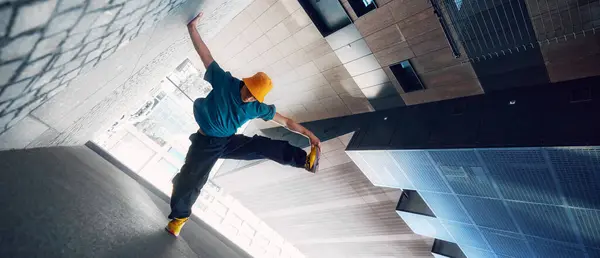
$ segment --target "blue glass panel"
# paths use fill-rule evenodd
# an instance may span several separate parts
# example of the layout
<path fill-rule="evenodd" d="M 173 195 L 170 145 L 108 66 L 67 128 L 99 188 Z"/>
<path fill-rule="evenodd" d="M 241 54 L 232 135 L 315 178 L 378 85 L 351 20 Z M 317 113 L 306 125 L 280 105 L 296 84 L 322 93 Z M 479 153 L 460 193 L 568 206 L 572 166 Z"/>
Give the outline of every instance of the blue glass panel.
<path fill-rule="evenodd" d="M 449 189 L 429 159 L 426 152 L 422 151 L 390 151 L 391 156 L 394 158 L 400 167 L 406 174 L 413 184 L 416 190 L 425 190 L 435 192 L 441 192 L 450 193 Z"/>
<path fill-rule="evenodd" d="M 484 236 L 495 253 L 501 255 L 518 258 L 528 258 L 533 257 L 532 253 L 527 246 L 526 240 L 521 234 L 489 229 L 483 229 L 482 227 L 481 231 Z"/>
<path fill-rule="evenodd" d="M 596 148 L 554 148 L 552 149 L 547 149 L 550 160 L 554 168 L 567 200 L 571 206 L 595 209 L 600 209 L 600 149 Z"/>
<path fill-rule="evenodd" d="M 588 257 L 592 258 L 592 257 L 596 258 L 594 257 L 600 257 L 600 249 L 591 248 L 587 248 L 586 251 L 588 255 Z"/>
<path fill-rule="evenodd" d="M 466 246 L 462 245 L 464 246 L 461 246 L 461 249 L 467 258 L 491 258 L 496 257 L 495 254 L 489 251 L 484 250 L 472 247 Z"/>
<path fill-rule="evenodd" d="M 484 150 L 480 151 L 482 157 L 491 175 L 498 186 L 501 192 L 506 199 L 518 200 L 531 202 L 553 204 L 562 204 L 561 198 L 553 179 L 549 168 L 540 149 L 501 149 L 499 150 Z"/>
<path fill-rule="evenodd" d="M 476 224 L 481 226 L 515 232 L 519 232 L 518 231 L 502 201 L 493 199 L 485 199 L 476 197 L 464 196 L 458 196 L 465 208 L 467 212 Z"/>
<path fill-rule="evenodd" d="M 576 235 L 568 218 L 566 209 L 562 207 L 539 204 L 523 203 L 508 201 L 507 204 L 510 210 L 511 209 L 517 223 L 518 223 L 524 234 L 566 242 L 570 242 L 574 243 L 578 242 Z"/>
<path fill-rule="evenodd" d="M 478 229 L 473 225 L 459 223 L 447 221 L 442 220 L 441 223 L 445 226 L 447 230 L 461 247 L 464 245 L 478 248 L 487 250 L 491 250 L 481 235 Z"/>
<path fill-rule="evenodd" d="M 407 212 L 397 211 L 400 216 L 408 226 L 412 229 L 414 233 L 421 235 L 439 239 L 444 240 L 450 242 L 455 242 L 453 238 L 450 236 L 446 230 L 441 224 L 437 218 Z"/>
<path fill-rule="evenodd" d="M 471 224 L 472 223 L 468 216 L 463 209 L 460 204 L 458 199 L 454 195 L 439 193 L 434 193 L 430 192 L 420 191 L 419 193 L 423 199 L 428 205 L 429 207 L 437 217 L 442 219 L 461 222 Z"/>
<path fill-rule="evenodd" d="M 570 209 L 574 216 L 577 225 L 584 242 L 584 244 L 591 247 L 600 248 L 600 210 L 574 209 Z"/>
<path fill-rule="evenodd" d="M 493 197 L 497 198 L 498 196 L 491 182 L 491 177 L 487 174 L 477 158 L 474 151 L 470 150 L 452 150 L 450 151 L 429 151 L 432 158 L 446 179 L 448 183 L 457 194 L 462 194 L 467 195 Z"/>
<path fill-rule="evenodd" d="M 550 258 L 569 258 L 584 257 L 584 252 L 579 248 L 571 244 L 552 241 L 537 238 L 533 238 L 529 237 L 528 240 L 533 251 L 537 257 Z"/>
<path fill-rule="evenodd" d="M 389 185 L 394 185 L 402 189 L 415 189 L 406 177 L 402 170 L 398 168 L 398 167 L 388 153 L 383 151 L 366 151 L 364 152 L 360 152 L 360 154 L 373 170 L 379 177 L 387 182 L 390 181 L 395 181 L 395 184 L 389 183 Z M 390 180 L 391 176 L 392 180 Z"/>

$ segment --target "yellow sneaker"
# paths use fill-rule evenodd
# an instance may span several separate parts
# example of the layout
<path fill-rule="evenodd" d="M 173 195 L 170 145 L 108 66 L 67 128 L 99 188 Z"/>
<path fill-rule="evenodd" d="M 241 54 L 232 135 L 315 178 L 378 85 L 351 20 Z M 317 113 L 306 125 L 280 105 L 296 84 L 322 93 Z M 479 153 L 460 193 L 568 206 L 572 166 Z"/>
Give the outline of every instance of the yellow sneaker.
<path fill-rule="evenodd" d="M 320 148 L 315 146 L 311 146 L 311 151 L 307 156 L 307 160 L 305 165 L 305 169 L 315 174 L 318 168 L 318 167 L 320 155 Z"/>
<path fill-rule="evenodd" d="M 166 231 L 175 236 L 179 236 L 181 230 L 183 226 L 188 219 L 189 218 L 174 218 L 176 219 L 172 219 L 165 228 Z"/>

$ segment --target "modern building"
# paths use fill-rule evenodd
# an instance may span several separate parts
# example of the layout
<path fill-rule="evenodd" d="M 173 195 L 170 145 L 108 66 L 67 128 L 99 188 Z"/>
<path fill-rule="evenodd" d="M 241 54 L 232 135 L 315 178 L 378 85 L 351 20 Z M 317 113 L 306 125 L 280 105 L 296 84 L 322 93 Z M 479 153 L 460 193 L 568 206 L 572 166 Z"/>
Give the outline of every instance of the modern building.
<path fill-rule="evenodd" d="M 584 114 L 593 114 L 599 109 L 598 101 L 591 96 L 597 95 L 600 78 L 596 77 L 559 83 L 504 91 L 398 109 L 372 117 L 369 125 L 357 132 L 346 150 L 369 179 L 376 185 L 404 189 L 397 208 L 398 213 L 414 232 L 457 244 L 467 257 L 597 257 L 600 241 L 598 233 L 598 199 L 595 194 L 598 190 L 598 129 L 600 125 L 597 121 L 584 118 Z M 401 126 L 408 116 L 411 126 Z M 578 98 L 580 92 L 586 92 L 583 99 Z M 545 92 L 541 97 L 538 93 L 541 89 Z"/>
<path fill-rule="evenodd" d="M 600 68 L 600 2 L 567 0 L 506 1 L 424 0 L 140 0 L 130 1 L 108 0 L 14 1 L 0 1 L 0 162 L 2 216 L 0 256 L 15 257 L 46 256 L 283 257 L 594 257 L 600 257 L 598 210 L 598 123 L 593 119 L 597 109 Z M 275 87 L 265 101 L 276 105 L 278 112 L 304 123 L 324 140 L 321 170 L 315 176 L 268 161 L 220 161 L 194 212 L 197 216 L 177 242 L 160 234 L 168 208 L 169 180 L 180 167 L 194 124 L 190 117 L 192 100 L 205 95 L 211 86 L 199 79 L 205 72 L 183 25 L 201 9 L 205 14 L 198 28 L 219 64 L 240 78 L 262 70 L 272 77 Z M 247 124 L 239 133 L 265 135 L 305 147 L 308 141 L 270 123 L 255 121 Z"/>

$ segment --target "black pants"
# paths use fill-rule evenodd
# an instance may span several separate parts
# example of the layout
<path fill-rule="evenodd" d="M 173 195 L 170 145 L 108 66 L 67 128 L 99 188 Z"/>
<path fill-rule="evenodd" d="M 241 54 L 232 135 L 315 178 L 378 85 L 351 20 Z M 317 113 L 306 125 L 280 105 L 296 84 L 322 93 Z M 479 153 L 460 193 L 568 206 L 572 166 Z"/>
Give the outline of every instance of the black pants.
<path fill-rule="evenodd" d="M 290 145 L 287 141 L 274 140 L 260 136 L 249 137 L 242 135 L 238 135 L 222 138 L 205 136 L 198 133 L 190 135 L 191 145 L 186 156 L 185 163 L 178 174 L 173 179 L 173 190 L 170 203 L 171 209 L 170 219 L 177 218 L 188 218 L 191 214 L 191 209 L 198 197 L 202 188 L 206 183 L 208 179 L 210 171 L 218 158 L 223 158 L 245 160 L 252 160 L 265 158 L 270 159 L 284 165 L 290 165 L 296 167 L 304 167 L 306 160 L 306 152 L 300 148 Z"/>

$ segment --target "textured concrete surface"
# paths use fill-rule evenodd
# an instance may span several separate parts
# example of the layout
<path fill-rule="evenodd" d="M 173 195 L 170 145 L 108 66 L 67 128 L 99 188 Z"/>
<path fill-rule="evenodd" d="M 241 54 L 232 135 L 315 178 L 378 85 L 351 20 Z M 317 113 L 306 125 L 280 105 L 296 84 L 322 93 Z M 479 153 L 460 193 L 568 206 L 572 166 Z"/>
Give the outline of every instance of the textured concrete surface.
<path fill-rule="evenodd" d="M 140 34 L 153 27 L 174 8 L 181 4 L 184 0 L 137 0 L 133 1 L 109 0 L 51 0 L 47 1 L 3 1 L 0 5 L 0 48 L 0 101 L 2 109 L 0 109 L 0 133 L 8 129 L 35 108 L 61 90 L 80 74 L 84 74 Z"/>
<path fill-rule="evenodd" d="M 152 2 L 145 0 L 136 0 L 123 3 L 106 3 L 121 8 L 121 13 L 130 5 L 139 4 L 148 8 L 158 8 L 165 4 L 170 13 L 165 11 L 159 16 L 142 13 L 138 16 L 126 16 L 134 23 L 123 23 L 123 26 L 139 26 L 138 22 L 145 24 L 148 28 L 139 27 L 138 37 L 122 38 L 114 54 L 109 56 L 102 52 L 94 67 L 88 66 L 86 60 L 100 52 L 93 43 L 82 44 L 90 37 L 98 37 L 100 48 L 107 39 L 94 29 L 93 24 L 109 13 L 114 16 L 119 14 L 111 11 L 91 12 L 100 17 L 90 18 L 94 14 L 85 14 L 79 23 L 86 19 L 92 19 L 88 25 L 77 25 L 70 29 L 66 40 L 59 44 L 59 49 L 74 48 L 82 52 L 89 51 L 89 55 L 81 56 L 75 51 L 69 51 L 52 54 L 52 62 L 82 70 L 78 76 L 71 73 L 63 75 L 70 79 L 68 85 L 51 79 L 61 75 L 57 69 L 49 69 L 58 75 L 41 75 L 16 81 L 11 76 L 22 71 L 28 62 L 24 59 L 34 54 L 28 52 L 26 57 L 4 62 L 0 65 L 1 79 L 9 78 L 2 84 L 3 92 L 0 98 L 0 129 L 0 149 L 22 148 L 39 146 L 80 145 L 93 138 L 94 133 L 105 129 L 144 100 L 145 96 L 184 60 L 188 58 L 199 67 L 203 67 L 189 39 L 185 25 L 190 16 L 198 10 L 206 12 L 198 30 L 209 40 L 249 4 L 249 0 L 205 1 L 189 0 L 172 10 L 180 1 L 156 0 Z M 21 130 L 15 130 L 26 115 L 48 128 L 42 132 L 38 130 L 30 131 L 28 127 L 20 126 Z M 30 98 L 36 103 L 27 105 L 19 110 L 8 110 L 16 103 Z M 23 90 L 40 80 L 49 82 L 32 93 Z M 23 3 L 18 4 L 0 3 L 0 10 L 18 10 Z M 100 22 L 109 29 L 119 26 L 118 19 Z M 81 2 L 86 11 L 104 1 Z M 3 52 L 7 47 L 8 37 L 0 45 Z M 80 39 L 69 36 L 79 29 Z M 17 38 L 46 34 L 26 34 Z M 57 32 L 51 36 L 61 36 L 67 32 Z M 52 24 L 51 20 L 46 26 L 39 30 L 44 31 Z M 57 8 L 70 1 L 62 1 Z M 9 136 L 20 140 L 6 140 Z M 169 14 L 159 22 L 157 17 L 162 17 Z M 47 97 L 37 98 L 40 93 Z M 48 46 L 55 44 L 47 41 Z M 67 10 L 76 9 L 70 6 Z M 120 28 L 117 32 L 125 31 Z"/>
<path fill-rule="evenodd" d="M 250 257 L 205 224 L 192 222 L 187 224 L 180 238 L 175 238 L 167 234 L 163 228 L 167 222 L 168 204 L 86 147 L 56 147 L 38 149 L 0 152 L 0 204 L 3 208 L 0 218 L 0 257 L 216 257 Z"/>

